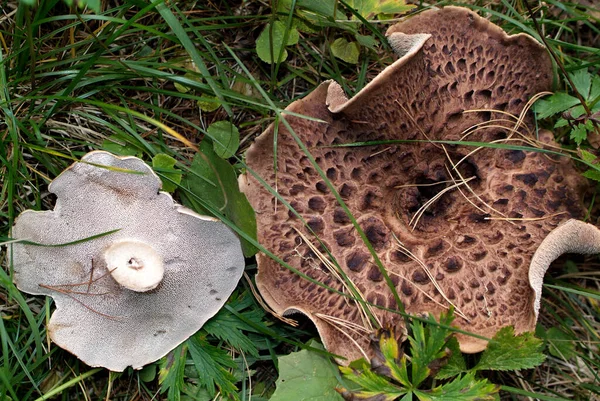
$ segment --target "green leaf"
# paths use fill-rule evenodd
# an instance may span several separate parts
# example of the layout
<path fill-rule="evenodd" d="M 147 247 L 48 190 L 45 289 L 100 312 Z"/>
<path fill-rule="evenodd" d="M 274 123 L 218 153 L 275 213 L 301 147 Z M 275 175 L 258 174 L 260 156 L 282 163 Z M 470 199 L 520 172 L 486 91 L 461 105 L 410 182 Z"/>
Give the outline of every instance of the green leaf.
<path fill-rule="evenodd" d="M 374 36 L 370 35 L 364 35 L 356 34 L 355 37 L 357 41 L 360 45 L 368 48 L 374 51 L 379 43 L 377 39 Z"/>
<path fill-rule="evenodd" d="M 579 99 L 563 92 L 558 92 L 545 99 L 538 100 L 534 105 L 534 109 L 539 119 L 543 119 L 564 111 L 581 103 Z"/>
<path fill-rule="evenodd" d="M 442 367 L 438 374 L 435 377 L 438 379 L 447 379 L 458 375 L 463 373 L 467 371 L 465 360 L 460 349 L 458 341 L 455 337 L 451 337 L 446 343 L 446 347 L 450 350 L 450 354 L 446 364 Z"/>
<path fill-rule="evenodd" d="M 189 189 L 195 197 L 183 192 L 182 198 L 185 205 L 202 214 L 210 214 L 209 210 L 202 206 L 200 200 L 216 209 L 235 224 L 241 230 L 254 239 L 256 238 L 256 221 L 254 211 L 247 200 L 244 194 L 240 192 L 235 171 L 229 163 L 216 155 L 210 140 L 206 138 L 201 142 L 199 151 L 196 155 L 190 168 L 190 172 L 184 179 L 181 185 L 185 188 Z M 258 250 L 249 242 L 241 237 L 243 253 L 247 257 L 254 255 Z"/>
<path fill-rule="evenodd" d="M 600 171 L 590 169 L 581 174 L 586 178 L 600 182 Z"/>
<path fill-rule="evenodd" d="M 248 354 L 258 357 L 258 350 L 256 346 L 253 342 L 243 331 L 255 331 L 253 328 L 241 320 L 226 309 L 221 309 L 218 313 L 205 324 L 203 328 L 206 332 L 221 340 L 225 341 L 231 346 Z M 256 309 L 244 313 L 245 318 L 255 323 L 260 324 L 261 320 L 264 315 L 263 310 Z"/>
<path fill-rule="evenodd" d="M 425 379 L 431 375 L 431 367 L 436 361 L 445 359 L 449 356 L 445 346 L 450 335 L 451 331 L 436 324 L 435 318 L 430 314 L 428 319 L 432 324 L 425 325 L 424 323 L 415 320 L 411 323 L 412 333 L 409 339 L 411 345 L 412 357 L 411 365 L 412 371 L 412 382 L 413 386 L 418 387 Z M 454 317 L 452 311 L 445 314 L 440 314 L 439 324 L 449 326 L 452 322 Z"/>
<path fill-rule="evenodd" d="M 161 177 L 162 183 L 162 190 L 168 192 L 173 192 L 178 186 L 182 178 L 182 174 L 180 170 L 172 168 L 177 164 L 175 159 L 165 154 L 160 153 L 153 157 L 152 162 L 153 167 Z"/>
<path fill-rule="evenodd" d="M 237 390 L 235 384 L 237 380 L 229 370 L 236 367 L 236 365 L 229 355 L 226 350 L 213 346 L 204 339 L 196 335 L 187 340 L 186 344 L 188 345 L 190 354 L 198 375 L 199 382 L 209 393 L 212 399 L 216 394 L 216 386 L 227 397 L 238 399 Z"/>
<path fill-rule="evenodd" d="M 595 102 L 599 102 L 598 103 L 592 104 L 591 107 L 593 107 L 600 106 L 600 101 L 597 100 L 600 98 L 600 76 L 596 75 L 592 78 L 592 82 L 589 96 L 587 100 L 591 103 Z"/>
<path fill-rule="evenodd" d="M 283 48 L 286 46 L 292 45 L 297 43 L 299 39 L 299 32 L 292 26 L 287 33 L 287 39 L 284 44 L 284 40 L 286 35 L 286 25 L 280 21 L 274 21 L 273 23 L 269 23 L 261 33 L 256 41 L 256 50 L 260 59 L 268 63 L 273 63 L 277 56 L 281 54 L 281 56 L 278 61 L 281 62 L 287 58 L 287 51 Z"/>
<path fill-rule="evenodd" d="M 536 338 L 533 333 L 528 332 L 515 336 L 513 326 L 501 328 L 493 338 L 482 355 L 478 363 L 472 370 L 515 370 L 532 368 L 539 365 L 545 360 L 545 356 L 541 351 L 543 343 L 540 339 Z"/>
<path fill-rule="evenodd" d="M 583 68 L 569 74 L 569 76 L 575 88 L 583 98 L 587 99 L 590 92 L 591 82 L 592 76 L 588 73 L 587 68 Z"/>
<path fill-rule="evenodd" d="M 240 140 L 239 132 L 236 126 L 227 121 L 217 121 L 208 127 L 207 132 L 213 142 L 214 152 L 220 157 L 224 159 L 232 157 L 238 149 Z"/>
<path fill-rule="evenodd" d="M 153 381 L 156 377 L 156 364 L 152 363 L 153 364 L 146 365 L 143 369 L 139 371 L 139 378 L 144 382 L 149 382 Z"/>
<path fill-rule="evenodd" d="M 301 350 L 279 358 L 279 377 L 276 383 L 276 389 L 269 401 L 330 401 L 343 400 L 341 396 L 335 389 L 338 384 L 336 366 L 328 359 L 323 355 L 307 350 Z"/>
<path fill-rule="evenodd" d="M 381 375 L 376 372 L 377 368 L 374 369 L 363 359 L 352 363 L 350 367 L 338 367 L 347 381 L 354 383 L 358 385 L 358 389 L 352 390 L 343 390 L 344 395 L 351 395 L 357 399 L 368 399 L 370 396 L 375 398 L 379 397 L 383 400 L 393 400 L 402 395 L 407 393 L 408 390 L 390 383 L 387 378 Z M 403 357 L 401 361 L 405 364 L 407 358 Z"/>
<path fill-rule="evenodd" d="M 221 105 L 221 103 L 217 96 L 208 96 L 204 95 L 196 101 L 197 105 L 202 111 L 207 112 L 213 112 L 218 109 Z"/>
<path fill-rule="evenodd" d="M 379 14 L 397 14 L 406 12 L 415 7 L 412 5 L 407 5 L 404 0 L 347 0 L 346 2 L 350 7 L 354 9 L 364 18 L 368 20 Z"/>
<path fill-rule="evenodd" d="M 545 332 L 545 338 L 547 342 L 550 354 L 558 358 L 565 360 L 572 359 L 575 355 L 575 346 L 573 337 L 555 327 L 552 327 Z"/>
<path fill-rule="evenodd" d="M 415 390 L 415 394 L 420 401 L 491 401 L 496 400 L 499 389 L 496 385 L 489 383 L 486 379 L 480 380 L 476 380 L 473 373 L 469 373 L 450 382 L 434 388 L 430 391 Z"/>
<path fill-rule="evenodd" d="M 167 392 L 167 397 L 169 401 L 179 401 L 184 383 L 184 372 L 186 360 L 187 346 L 185 343 L 178 346 L 159 362 L 159 383 L 161 386 L 161 393 Z"/>
<path fill-rule="evenodd" d="M 359 57 L 359 48 L 357 42 L 349 42 L 344 38 L 337 38 L 331 45 L 331 50 L 333 55 L 338 58 L 348 63 L 353 64 L 357 64 Z"/>
<path fill-rule="evenodd" d="M 124 156 L 137 156 L 141 154 L 141 150 L 127 142 L 123 141 L 120 136 L 114 135 L 110 135 L 107 139 L 103 140 L 102 145 L 101 145 L 103 149 L 117 155 Z"/>
<path fill-rule="evenodd" d="M 570 136 L 571 139 L 575 141 L 578 146 L 585 140 L 587 139 L 587 137 L 589 129 L 587 125 L 588 124 L 581 123 L 576 125 L 575 126 L 571 131 Z"/>

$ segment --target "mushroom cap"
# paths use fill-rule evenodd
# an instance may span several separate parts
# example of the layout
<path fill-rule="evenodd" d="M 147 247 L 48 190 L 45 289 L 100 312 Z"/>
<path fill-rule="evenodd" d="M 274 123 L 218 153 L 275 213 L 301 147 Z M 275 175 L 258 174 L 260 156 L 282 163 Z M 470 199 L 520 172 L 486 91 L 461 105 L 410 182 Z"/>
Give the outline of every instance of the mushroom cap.
<path fill-rule="evenodd" d="M 390 28 L 389 39 L 402 56 L 348 101 L 337 83 L 326 81 L 303 99 L 292 103 L 286 110 L 313 117 L 312 121 L 286 113 L 286 119 L 355 217 L 385 268 L 409 314 L 440 313 L 455 305 L 457 327 L 490 338 L 502 327 L 512 325 L 517 333 L 535 328 L 534 292 L 529 285 L 528 270 L 532 255 L 546 235 L 564 219 L 584 216 L 583 195 L 588 187 L 568 158 L 553 158 L 538 152 L 432 143 L 426 140 L 461 140 L 466 130 L 493 119 L 507 119 L 506 114 L 519 115 L 533 94 L 552 88 L 553 68 L 545 49 L 528 35 L 509 36 L 496 26 L 465 8 L 449 7 L 424 12 Z M 282 205 L 249 173 L 239 184 L 256 210 L 260 242 L 289 265 L 317 281 L 344 293 L 350 293 L 320 260 L 314 249 L 327 249 L 367 302 L 384 308 L 398 309 L 393 295 L 350 220 L 322 178 L 282 123 L 277 133 L 277 174 L 273 169 L 274 126 L 269 127 L 246 152 L 247 165 L 278 192 L 299 214 L 302 220 Z M 321 287 L 260 254 L 258 258 L 257 286 L 268 305 L 280 316 L 298 311 L 307 315 L 315 324 L 328 351 L 351 360 L 368 355 L 369 326 L 357 302 Z M 528 116 L 517 134 L 510 134 L 515 121 L 499 121 L 484 129 L 472 129 L 465 140 L 479 142 L 503 141 L 520 146 L 519 135 L 527 136 Z M 400 315 L 372 307 L 372 311 L 383 326 L 397 326 L 396 333 L 403 333 L 404 322 Z M 485 349 L 486 341 L 465 335 L 457 335 L 463 352 L 477 352 Z M 379 140 L 417 140 L 421 142 L 352 147 L 330 147 L 336 145 Z M 552 134 L 539 133 L 541 141 L 553 145 Z M 426 203 L 425 211 L 415 224 L 410 222 Z M 400 242 L 415 258 L 400 249 Z"/>
<path fill-rule="evenodd" d="M 41 246 L 24 243 L 13 243 L 10 255 L 13 262 L 15 285 L 25 293 L 53 296 L 56 307 L 48 326 L 50 337 L 58 345 L 74 354 L 90 366 L 101 366 L 114 371 L 123 371 L 128 365 L 137 369 L 162 357 L 194 333 L 221 308 L 239 281 L 244 268 L 244 261 L 239 240 L 231 230 L 216 219 L 199 215 L 175 203 L 169 194 L 160 191 L 161 181 L 143 161 L 134 157 L 117 157 L 104 151 L 95 151 L 86 155 L 58 176 L 50 185 L 49 191 L 58 195 L 54 211 L 25 211 L 17 219 L 12 232 L 14 238 L 46 245 L 77 243 L 61 246 Z M 146 260 L 152 264 L 162 260 L 164 275 L 156 288 L 145 292 L 131 291 L 115 281 L 116 270 L 111 273 L 104 256 L 106 251 L 125 243 L 137 245 L 136 251 L 150 249 L 154 259 Z M 83 241 L 77 241 L 118 229 L 114 233 Z"/>

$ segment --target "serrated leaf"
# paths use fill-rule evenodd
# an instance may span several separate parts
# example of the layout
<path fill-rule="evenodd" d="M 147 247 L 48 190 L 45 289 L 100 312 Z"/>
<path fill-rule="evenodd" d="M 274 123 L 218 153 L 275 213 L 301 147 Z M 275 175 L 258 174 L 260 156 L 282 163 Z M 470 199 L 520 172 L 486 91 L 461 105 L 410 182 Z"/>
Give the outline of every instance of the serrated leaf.
<path fill-rule="evenodd" d="M 212 345 L 198 336 L 192 336 L 187 342 L 190 354 L 198 375 L 198 379 L 200 383 L 209 393 L 213 398 L 216 393 L 216 386 L 227 397 L 238 400 L 237 389 L 235 385 L 237 380 L 229 370 L 237 366 L 226 351 Z"/>
<path fill-rule="evenodd" d="M 597 156 L 587 150 L 581 149 L 580 152 L 582 160 L 583 160 L 589 163 L 593 163 L 597 158 Z"/>
<path fill-rule="evenodd" d="M 575 125 L 570 134 L 570 138 L 575 141 L 578 146 L 585 140 L 586 140 L 588 135 L 589 129 L 587 125 L 582 123 Z"/>
<path fill-rule="evenodd" d="M 528 332 L 515 336 L 513 326 L 505 327 L 498 331 L 483 353 L 478 363 L 472 370 L 515 370 L 532 368 L 539 365 L 545 360 L 545 356 L 541 351 L 543 341 L 537 338 L 532 333 Z"/>
<path fill-rule="evenodd" d="M 345 379 L 358 385 L 360 390 L 349 391 L 348 389 L 344 391 L 344 398 L 349 399 L 351 395 L 358 399 L 368 399 L 371 397 L 379 397 L 383 400 L 393 400 L 407 392 L 406 389 L 396 386 L 388 381 L 385 377 L 378 375 L 371 370 L 368 364 L 364 362 L 362 367 L 357 369 L 348 367 L 339 367 Z"/>
<path fill-rule="evenodd" d="M 269 401 L 342 401 L 343 399 L 335 389 L 338 384 L 336 373 L 336 366 L 328 359 L 324 356 L 315 352 L 307 350 L 301 350 L 279 358 L 279 376 L 276 383 L 276 389 Z"/>
<path fill-rule="evenodd" d="M 350 7 L 354 9 L 364 18 L 368 20 L 379 14 L 397 14 L 406 12 L 414 8 L 414 5 L 407 5 L 404 0 L 347 0 L 346 2 Z"/>
<path fill-rule="evenodd" d="M 205 138 L 201 143 L 199 151 L 196 155 L 190 167 L 191 172 L 183 179 L 181 186 L 188 189 L 200 199 L 219 211 L 229 219 L 240 229 L 252 238 L 256 239 L 256 221 L 254 212 L 244 194 L 240 192 L 235 171 L 229 163 L 216 155 L 211 141 Z M 210 214 L 210 211 L 203 207 L 198 199 L 183 192 L 182 198 L 185 205 L 202 214 Z M 244 256 L 249 257 L 255 254 L 257 250 L 252 244 L 243 238 L 241 239 Z"/>
<path fill-rule="evenodd" d="M 489 383 L 486 379 L 480 380 L 476 380 L 473 373 L 468 373 L 450 382 L 437 387 L 427 392 L 419 390 L 415 390 L 415 394 L 420 401 L 491 401 L 496 400 L 496 395 L 500 389 L 496 385 Z"/>
<path fill-rule="evenodd" d="M 230 345 L 235 348 L 253 356 L 258 356 L 258 349 L 251 339 L 246 336 L 243 331 L 250 331 L 254 332 L 255 330 L 226 309 L 221 309 L 217 314 L 206 323 L 203 327 L 205 331 L 221 340 L 225 341 Z M 243 313 L 245 318 L 256 323 L 260 323 L 264 315 L 261 310 L 255 309 L 255 310 Z"/>
<path fill-rule="evenodd" d="M 600 182 L 600 171 L 590 169 L 581 174 L 586 178 L 594 180 Z"/>
<path fill-rule="evenodd" d="M 583 68 L 569 74 L 569 76 L 575 88 L 584 99 L 587 99 L 589 95 L 592 79 L 591 75 L 588 73 L 587 68 Z"/>
<path fill-rule="evenodd" d="M 330 47 L 333 55 L 338 58 L 348 63 L 353 64 L 357 64 L 359 57 L 359 48 L 357 42 L 349 42 L 344 38 L 338 38 L 332 43 Z"/>
<path fill-rule="evenodd" d="M 213 142 L 213 147 L 216 154 L 220 157 L 224 159 L 232 157 L 238 149 L 240 141 L 240 136 L 237 127 L 228 121 L 218 121 L 213 123 L 208 127 L 207 132 Z"/>
<path fill-rule="evenodd" d="M 292 45 L 297 43 L 299 39 L 299 34 L 296 28 L 292 27 L 288 30 L 283 22 L 279 21 L 275 21 L 268 24 L 261 33 L 256 41 L 256 50 L 260 59 L 268 63 L 273 63 L 277 56 L 281 54 L 281 56 L 278 61 L 281 62 L 287 58 L 287 51 L 283 48 L 286 46 Z M 286 31 L 287 29 L 287 40 L 283 43 L 286 35 Z"/>
<path fill-rule="evenodd" d="M 162 186 L 162 190 L 168 192 L 173 192 L 178 186 L 181 181 L 182 177 L 182 172 L 179 170 L 174 168 L 176 161 L 175 159 L 165 154 L 160 153 L 153 157 L 152 161 L 152 165 L 157 171 L 161 176 Z"/>
<path fill-rule="evenodd" d="M 575 356 L 575 348 L 574 339 L 566 333 L 555 327 L 552 327 L 546 331 L 545 336 L 546 340 L 548 344 L 548 349 L 551 355 L 562 359 L 567 360 Z"/>
<path fill-rule="evenodd" d="M 463 373 L 467 371 L 465 360 L 460 349 L 458 341 L 455 337 L 452 337 L 447 341 L 446 346 L 450 351 L 450 355 L 445 365 L 441 369 L 435 377 L 438 379 L 447 379 L 458 375 Z"/>
<path fill-rule="evenodd" d="M 534 105 L 534 111 L 536 112 L 539 119 L 543 119 L 564 111 L 572 107 L 580 104 L 579 99 L 563 92 L 558 92 L 545 99 L 538 100 Z"/>
<path fill-rule="evenodd" d="M 431 375 L 431 370 L 430 365 L 437 360 L 446 358 L 448 355 L 445 345 L 451 333 L 449 329 L 437 325 L 434 317 L 430 314 L 428 319 L 432 324 L 426 325 L 420 321 L 414 320 L 411 324 L 412 334 L 409 338 L 412 356 L 411 366 L 412 370 L 412 382 L 413 386 L 418 387 L 425 379 Z M 446 314 L 441 314 L 438 322 L 442 325 L 449 326 L 453 320 L 453 313 L 451 311 Z"/>
<path fill-rule="evenodd" d="M 181 392 L 184 385 L 184 373 L 187 351 L 187 344 L 181 344 L 163 358 L 161 360 L 159 364 L 159 383 L 161 386 L 161 393 L 167 392 L 167 399 L 170 401 L 179 401 L 181 396 Z"/>

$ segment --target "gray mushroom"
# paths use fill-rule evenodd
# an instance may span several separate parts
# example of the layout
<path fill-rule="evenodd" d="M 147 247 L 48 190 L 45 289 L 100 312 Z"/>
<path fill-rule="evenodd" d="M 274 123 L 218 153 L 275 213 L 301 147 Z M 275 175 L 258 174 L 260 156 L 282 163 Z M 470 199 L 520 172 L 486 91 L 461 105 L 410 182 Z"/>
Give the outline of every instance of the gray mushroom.
<path fill-rule="evenodd" d="M 90 366 L 99 366 L 122 372 L 128 365 L 137 369 L 162 357 L 194 333 L 221 308 L 241 277 L 244 261 L 239 240 L 231 230 L 216 219 L 199 215 L 175 203 L 169 194 L 160 191 L 161 181 L 146 164 L 136 157 L 117 157 L 107 152 L 97 151 L 88 154 L 57 177 L 48 188 L 58 196 L 54 211 L 25 211 L 18 217 L 13 229 L 13 237 L 24 242 L 13 244 L 9 257 L 13 262 L 15 283 L 20 290 L 35 295 L 47 295 L 54 298 L 56 308 L 48 327 L 51 339 L 61 347 L 73 353 Z"/>

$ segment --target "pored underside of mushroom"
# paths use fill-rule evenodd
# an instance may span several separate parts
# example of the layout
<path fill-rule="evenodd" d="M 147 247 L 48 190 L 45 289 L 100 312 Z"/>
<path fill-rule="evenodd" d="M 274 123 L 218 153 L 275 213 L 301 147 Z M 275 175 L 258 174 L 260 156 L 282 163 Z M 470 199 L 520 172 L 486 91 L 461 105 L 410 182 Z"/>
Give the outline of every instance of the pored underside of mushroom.
<path fill-rule="evenodd" d="M 562 221 L 583 216 L 585 184 L 568 159 L 536 152 L 433 143 L 425 140 L 460 140 L 525 145 L 520 134 L 532 139 L 530 115 L 515 134 L 503 127 L 513 127 L 516 121 L 505 113 L 518 116 L 534 94 L 551 89 L 554 71 L 545 49 L 528 35 L 509 36 L 498 27 L 467 9 L 451 7 L 422 13 L 389 29 L 389 40 L 401 57 L 349 101 L 335 82 L 325 82 L 303 99 L 292 103 L 286 110 L 325 121 L 314 121 L 286 114 L 286 119 L 353 214 L 384 266 L 409 314 L 440 313 L 455 305 L 457 327 L 490 338 L 503 326 L 513 325 L 517 333 L 534 329 L 536 317 L 533 311 L 534 295 L 528 280 L 529 263 L 535 250 L 548 233 Z M 240 183 L 257 213 L 259 241 L 270 251 L 307 276 L 349 295 L 349 291 L 305 242 L 310 241 L 326 258 L 335 259 L 368 302 L 396 311 L 398 306 L 373 258 L 348 217 L 310 161 L 297 144 L 283 123 L 277 133 L 277 174 L 274 170 L 274 126 L 269 127 L 247 152 L 247 164 L 299 213 L 306 225 L 249 173 Z M 328 350 L 351 360 L 366 355 L 370 328 L 358 303 L 299 276 L 262 253 L 258 257 L 257 287 L 270 307 L 280 315 L 298 311 L 307 315 L 316 325 Z M 381 325 L 394 325 L 401 334 L 404 323 L 400 315 L 372 307 Z M 420 140 L 424 142 L 355 147 L 331 147 L 335 145 L 378 140 Z M 476 353 L 485 348 L 486 341 L 460 334 L 461 350 Z M 478 130 L 472 128 L 494 119 L 509 119 Z M 552 135 L 544 132 L 539 139 L 547 146 L 554 144 Z M 410 258 L 400 244 L 414 256 Z"/>
<path fill-rule="evenodd" d="M 135 157 L 117 157 L 107 152 L 98 151 L 89 153 L 58 176 L 48 189 L 58 197 L 53 211 L 25 211 L 16 220 L 12 234 L 17 239 L 51 246 L 42 246 L 25 243 L 12 244 L 9 259 L 13 263 L 15 283 L 20 290 L 32 294 L 53 296 L 56 307 L 48 326 L 49 335 L 56 344 L 76 355 L 89 366 L 101 366 L 114 371 L 122 371 L 130 365 L 137 369 L 162 357 L 194 333 L 221 308 L 239 281 L 244 268 L 244 261 L 239 240 L 229 228 L 214 218 L 199 215 L 175 203 L 168 193 L 160 192 L 161 180 L 142 160 Z M 125 287 L 117 274 L 128 266 L 108 266 L 118 252 L 132 252 L 133 257 L 124 259 L 135 270 L 145 271 L 145 264 L 160 265 L 159 284 L 133 290 Z M 114 249 L 125 245 L 129 249 Z"/>

